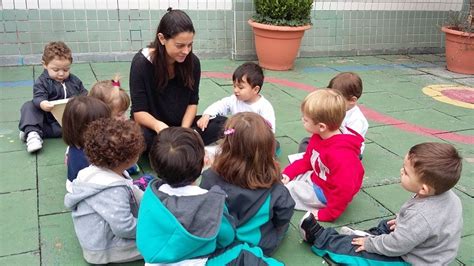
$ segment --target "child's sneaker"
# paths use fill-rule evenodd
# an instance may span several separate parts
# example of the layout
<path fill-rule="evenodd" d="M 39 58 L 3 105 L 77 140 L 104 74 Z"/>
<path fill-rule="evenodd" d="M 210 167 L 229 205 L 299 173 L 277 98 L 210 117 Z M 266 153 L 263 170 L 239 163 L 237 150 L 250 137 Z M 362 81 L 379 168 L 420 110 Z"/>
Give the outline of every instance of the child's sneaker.
<path fill-rule="evenodd" d="M 33 131 L 32 131 L 28 134 L 26 142 L 27 147 L 27 151 L 31 153 L 35 152 L 41 149 L 42 147 L 43 140 L 42 139 L 37 132 Z"/>
<path fill-rule="evenodd" d="M 154 178 L 154 176 L 147 174 L 140 177 L 140 178 L 133 181 L 133 184 L 139 188 L 140 190 L 145 191 L 147 187 L 149 182 Z"/>
<path fill-rule="evenodd" d="M 299 225 L 300 230 L 300 234 L 303 240 L 312 244 L 314 243 L 315 239 L 315 234 L 319 232 L 320 230 L 324 229 L 317 221 L 313 214 L 309 211 L 302 217 L 302 218 Z"/>
<path fill-rule="evenodd" d="M 353 235 L 365 237 L 366 236 L 372 236 L 372 234 L 365 232 L 365 231 L 353 229 L 349 227 L 345 226 L 341 227 L 341 228 L 339 233 L 343 235 Z"/>

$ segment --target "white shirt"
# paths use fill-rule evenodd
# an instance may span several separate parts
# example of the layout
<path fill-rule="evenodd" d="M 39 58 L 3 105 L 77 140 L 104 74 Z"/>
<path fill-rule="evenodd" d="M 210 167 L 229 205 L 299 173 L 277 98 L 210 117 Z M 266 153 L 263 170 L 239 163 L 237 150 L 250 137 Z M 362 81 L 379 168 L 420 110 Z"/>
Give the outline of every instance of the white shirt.
<path fill-rule="evenodd" d="M 276 131 L 276 122 L 274 110 L 270 102 L 261 95 L 259 99 L 255 102 L 250 104 L 243 101 L 237 99 L 236 95 L 231 95 L 215 102 L 205 109 L 203 113 L 211 116 L 222 115 L 224 116 L 229 115 L 233 115 L 237 113 L 244 112 L 252 112 L 256 113 L 260 115 L 271 124 L 273 133 L 277 132 Z"/>
<path fill-rule="evenodd" d="M 348 127 L 352 129 L 361 135 L 365 140 L 365 136 L 367 132 L 368 128 L 369 125 L 367 120 L 363 114 L 358 106 L 354 106 L 354 107 L 347 111 L 344 119 L 342 123 L 341 127 Z M 361 155 L 363 152 L 365 147 L 365 143 L 362 143 L 361 150 Z"/>

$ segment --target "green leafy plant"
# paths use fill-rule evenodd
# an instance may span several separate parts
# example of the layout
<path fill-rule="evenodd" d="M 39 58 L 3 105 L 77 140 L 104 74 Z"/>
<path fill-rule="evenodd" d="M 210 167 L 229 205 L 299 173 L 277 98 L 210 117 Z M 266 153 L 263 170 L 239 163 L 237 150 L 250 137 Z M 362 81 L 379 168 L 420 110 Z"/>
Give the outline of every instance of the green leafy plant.
<path fill-rule="evenodd" d="M 458 30 L 464 32 L 470 33 L 474 33 L 474 0 L 470 0 L 469 8 L 468 12 L 457 12 L 451 11 L 449 15 L 448 14 L 448 19 L 444 26 L 446 26 L 452 29 Z"/>
<path fill-rule="evenodd" d="M 254 0 L 256 14 L 252 18 L 255 22 L 280 26 L 299 26 L 311 24 L 311 12 L 313 4 L 313 0 Z"/>

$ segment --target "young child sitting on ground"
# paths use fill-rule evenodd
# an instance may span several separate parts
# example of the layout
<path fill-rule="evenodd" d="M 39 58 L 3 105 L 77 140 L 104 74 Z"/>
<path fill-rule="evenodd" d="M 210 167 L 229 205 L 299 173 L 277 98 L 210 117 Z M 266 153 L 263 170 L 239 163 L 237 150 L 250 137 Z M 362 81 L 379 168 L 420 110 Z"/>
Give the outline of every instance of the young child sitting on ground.
<path fill-rule="evenodd" d="M 237 239 L 253 246 L 259 246 L 263 251 L 265 255 L 270 255 L 280 243 L 288 228 L 290 220 L 293 214 L 294 202 L 288 191 L 281 182 L 280 168 L 274 158 L 275 140 L 271 127 L 260 115 L 250 112 L 242 112 L 233 116 L 226 122 L 223 141 L 220 145 L 220 149 L 212 166 L 202 174 L 201 188 L 209 189 L 216 184 L 227 193 L 226 201 L 230 213 L 236 221 L 237 233 Z"/>
<path fill-rule="evenodd" d="M 27 151 L 31 153 L 42 149 L 43 138 L 61 138 L 61 126 L 51 113 L 54 106 L 50 101 L 69 98 L 78 95 L 86 95 L 87 91 L 84 87 L 81 80 L 72 74 L 70 74 L 70 67 L 73 60 L 71 51 L 67 45 L 63 42 L 50 42 L 45 46 L 42 58 L 43 72 L 37 79 L 33 87 L 33 100 L 25 103 L 21 106 L 19 128 L 20 132 L 19 136 L 21 141 L 26 141 Z"/>
<path fill-rule="evenodd" d="M 130 98 L 128 94 L 120 86 L 120 77 L 116 74 L 112 80 L 104 80 L 96 82 L 92 87 L 89 93 L 89 96 L 96 98 L 102 101 L 108 105 L 112 112 L 112 117 L 123 120 L 128 119 L 126 112 L 130 106 Z"/>
<path fill-rule="evenodd" d="M 311 211 L 319 221 L 334 221 L 343 213 L 355 195 L 359 192 L 364 174 L 364 169 L 359 159 L 360 149 L 363 138 L 356 132 L 349 128 L 340 128 L 345 115 L 345 102 L 343 96 L 338 92 L 331 89 L 316 90 L 307 96 L 301 104 L 303 126 L 308 132 L 313 134 L 303 157 L 289 165 L 283 170 L 283 181 L 296 203 L 295 209 Z"/>
<path fill-rule="evenodd" d="M 86 96 L 75 96 L 66 104 L 62 119 L 63 140 L 68 146 L 68 155 L 66 159 L 67 173 L 66 190 L 72 193 L 71 185 L 78 175 L 79 171 L 89 166 L 90 164 L 83 150 L 84 144 L 84 140 L 83 135 L 89 123 L 100 118 L 111 117 L 111 110 L 101 100 Z"/>
<path fill-rule="evenodd" d="M 204 162 L 204 144 L 199 134 L 189 128 L 177 127 L 172 127 L 161 130 L 156 137 L 149 152 L 150 164 L 161 180 L 157 179 L 151 181 L 144 195 L 140 208 L 137 231 L 137 245 L 147 264 L 158 263 L 181 263 L 178 265 L 205 265 L 209 254 L 213 253 L 218 248 L 222 248 L 231 244 L 235 236 L 235 232 L 225 205 L 226 194 L 217 186 L 206 190 L 199 187 L 194 183 L 200 175 Z"/>
<path fill-rule="evenodd" d="M 90 123 L 84 135 L 84 151 L 91 164 L 90 166 L 81 170 L 72 184 L 72 193 L 67 193 L 64 201 L 66 207 L 72 210 L 72 215 L 75 231 L 83 251 L 83 256 L 88 263 L 95 264 L 117 263 L 137 260 L 142 258 L 136 247 L 135 237 L 139 203 L 143 192 L 134 186 L 131 179 L 125 170 L 135 163 L 146 146 L 140 126 L 131 120 L 126 121 L 109 118 L 102 118 Z"/>
<path fill-rule="evenodd" d="M 127 120 L 126 112 L 130 106 L 130 98 L 128 94 L 120 86 L 120 78 L 118 74 L 111 80 L 105 80 L 96 82 L 92 87 L 89 93 L 89 96 L 96 98 L 104 102 L 111 110 L 113 118 L 118 119 Z M 138 164 L 136 164 L 126 170 L 130 175 L 137 174 L 141 171 Z M 136 181 L 136 183 L 144 188 L 146 188 L 148 181 L 142 178 Z"/>
<path fill-rule="evenodd" d="M 161 130 L 156 137 L 149 154 L 151 165 L 161 179 L 154 179 L 147 188 L 140 208 L 137 231 L 137 241 L 138 247 L 145 260 L 146 265 L 212 265 L 240 265 L 244 262 L 250 265 L 281 265 L 281 263 L 263 256 L 261 249 L 249 246 L 245 243 L 235 242 L 235 231 L 233 219 L 228 213 L 226 205 L 226 194 L 220 187 L 214 186 L 208 190 L 198 187 L 195 183 L 201 172 L 204 162 L 204 144 L 199 134 L 189 128 L 177 127 L 172 127 Z"/>
<path fill-rule="evenodd" d="M 367 120 L 357 105 L 357 102 L 361 96 L 363 91 L 362 79 L 355 73 L 351 72 L 341 72 L 329 81 L 328 87 L 340 92 L 344 97 L 346 105 L 346 112 L 345 117 L 342 123 L 342 127 L 349 127 L 365 138 L 369 126 Z M 304 138 L 301 142 L 299 149 L 299 152 L 304 152 L 309 142 L 309 138 Z M 365 143 L 363 142 L 361 147 L 360 158 L 362 158 L 362 155 L 365 148 Z"/>
<path fill-rule="evenodd" d="M 197 125 L 203 130 L 208 126 L 209 120 L 219 116 L 233 115 L 242 112 L 253 112 L 260 115 L 271 124 L 272 130 L 275 134 L 276 127 L 275 122 L 275 115 L 274 110 L 270 102 L 260 94 L 263 85 L 264 77 L 262 68 L 257 64 L 251 62 L 247 62 L 238 67 L 234 72 L 232 78 L 234 87 L 234 94 L 215 102 L 205 109 L 201 118 L 197 121 Z"/>
<path fill-rule="evenodd" d="M 462 168 L 462 159 L 455 148 L 451 144 L 439 143 L 422 143 L 412 147 L 405 157 L 400 173 L 401 184 L 404 189 L 416 194 L 402 206 L 396 219 L 381 221 L 377 227 L 368 230 L 369 237 L 360 237 L 356 235 L 340 235 L 332 228 L 325 229 L 320 226 L 312 214 L 308 213 L 302 218 L 300 226 L 303 239 L 313 245 L 311 250 L 319 256 L 329 255 L 331 259 L 337 263 L 345 264 L 372 265 L 400 265 L 447 265 L 454 261 L 459 247 L 463 225 L 461 201 L 451 189 L 459 180 Z"/>

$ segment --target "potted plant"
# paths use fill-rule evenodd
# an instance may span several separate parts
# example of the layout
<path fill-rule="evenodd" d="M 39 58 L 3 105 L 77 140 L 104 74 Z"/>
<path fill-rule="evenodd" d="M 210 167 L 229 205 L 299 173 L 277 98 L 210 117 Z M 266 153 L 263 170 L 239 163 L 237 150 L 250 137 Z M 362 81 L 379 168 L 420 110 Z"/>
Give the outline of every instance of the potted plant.
<path fill-rule="evenodd" d="M 267 69 L 276 70 L 287 70 L 292 68 L 299 49 L 304 32 L 311 27 L 311 12 L 313 4 L 313 0 L 254 0 L 256 14 L 247 22 L 253 27 L 256 51 L 260 66 Z"/>
<path fill-rule="evenodd" d="M 457 16 L 452 17 L 450 23 L 447 25 L 442 27 L 442 31 L 446 33 L 446 57 L 447 69 L 453 72 L 468 74 L 474 74 L 474 26 L 473 22 L 474 12 L 474 0 L 471 0 L 469 6 L 469 12 L 466 14 L 459 12 Z"/>

